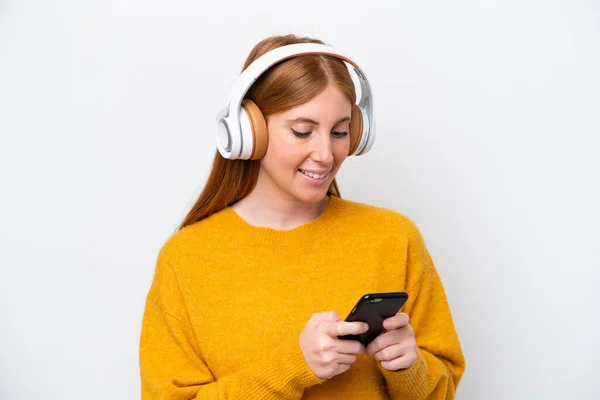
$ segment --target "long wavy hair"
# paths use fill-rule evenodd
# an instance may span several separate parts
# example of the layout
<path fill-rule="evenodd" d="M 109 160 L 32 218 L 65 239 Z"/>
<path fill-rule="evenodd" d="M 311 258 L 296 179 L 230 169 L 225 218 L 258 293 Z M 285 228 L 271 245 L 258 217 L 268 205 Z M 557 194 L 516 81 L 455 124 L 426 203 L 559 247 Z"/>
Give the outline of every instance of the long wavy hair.
<path fill-rule="evenodd" d="M 272 114 L 283 112 L 312 100 L 330 85 L 336 86 L 354 104 L 356 100 L 355 86 L 344 62 L 336 57 L 324 55 L 308 54 L 284 60 L 266 71 L 253 85 L 245 97 L 253 101 L 261 110 L 265 118 Z M 229 206 L 247 196 L 254 188 L 257 182 L 260 168 L 260 160 L 229 160 L 224 158 L 216 150 L 209 177 L 201 193 L 181 223 L 178 230 L 195 223 Z M 299 37 L 292 34 L 265 38 L 254 46 L 244 64 L 242 71 L 260 56 L 276 48 L 286 45 L 300 43 L 312 43 L 325 44 L 320 40 L 307 37 Z M 328 194 L 340 197 L 340 192 L 335 178 L 328 189 Z"/>

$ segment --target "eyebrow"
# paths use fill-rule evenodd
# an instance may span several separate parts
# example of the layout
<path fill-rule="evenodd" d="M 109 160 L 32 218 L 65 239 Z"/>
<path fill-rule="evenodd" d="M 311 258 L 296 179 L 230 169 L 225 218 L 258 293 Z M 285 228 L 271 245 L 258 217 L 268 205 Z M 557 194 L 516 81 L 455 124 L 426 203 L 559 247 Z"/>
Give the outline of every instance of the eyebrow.
<path fill-rule="evenodd" d="M 305 122 L 313 124 L 318 126 L 319 124 L 318 122 L 309 118 L 303 117 L 297 117 L 299 118 L 291 119 L 286 120 L 289 122 Z M 342 122 L 348 121 L 352 120 L 350 116 L 346 116 L 337 121 L 334 125 L 337 125 Z"/>

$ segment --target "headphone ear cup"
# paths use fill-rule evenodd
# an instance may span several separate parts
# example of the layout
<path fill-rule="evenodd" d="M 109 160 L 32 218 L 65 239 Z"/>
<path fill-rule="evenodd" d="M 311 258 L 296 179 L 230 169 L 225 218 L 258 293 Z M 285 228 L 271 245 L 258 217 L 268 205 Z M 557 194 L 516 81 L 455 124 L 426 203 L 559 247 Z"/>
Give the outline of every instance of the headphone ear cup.
<path fill-rule="evenodd" d="M 363 133 L 363 123 L 362 112 L 358 106 L 354 103 L 351 114 L 350 129 L 350 145 L 348 155 L 352 155 L 357 149 L 361 141 Z"/>
<path fill-rule="evenodd" d="M 250 99 L 243 99 L 241 105 L 243 110 L 248 118 L 250 124 L 252 141 L 252 151 L 249 158 L 253 160 L 260 159 L 265 155 L 268 144 L 268 133 L 266 121 L 258 106 Z M 246 137 L 243 132 L 241 137 Z"/>

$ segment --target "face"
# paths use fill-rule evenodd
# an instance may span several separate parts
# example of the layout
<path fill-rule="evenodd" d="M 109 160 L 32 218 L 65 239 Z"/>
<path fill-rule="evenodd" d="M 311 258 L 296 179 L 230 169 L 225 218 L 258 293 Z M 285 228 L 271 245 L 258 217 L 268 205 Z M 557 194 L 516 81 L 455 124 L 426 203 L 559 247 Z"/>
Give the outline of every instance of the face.
<path fill-rule="evenodd" d="M 280 196 L 289 200 L 296 200 L 308 203 L 314 203 L 322 200 L 341 165 L 347 156 L 350 144 L 349 128 L 352 105 L 349 99 L 338 89 L 331 85 L 310 101 L 285 112 L 270 115 L 267 119 L 269 139 L 267 151 L 261 162 L 258 186 L 271 191 L 277 191 Z"/>

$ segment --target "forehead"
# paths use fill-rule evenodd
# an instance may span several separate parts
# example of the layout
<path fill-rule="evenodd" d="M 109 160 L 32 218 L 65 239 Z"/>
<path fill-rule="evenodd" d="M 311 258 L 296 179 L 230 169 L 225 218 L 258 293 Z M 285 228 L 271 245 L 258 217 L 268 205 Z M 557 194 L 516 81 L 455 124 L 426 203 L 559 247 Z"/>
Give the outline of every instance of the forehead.
<path fill-rule="evenodd" d="M 307 118 L 319 122 L 325 122 L 336 121 L 344 117 L 349 117 L 352 109 L 351 102 L 342 91 L 332 86 L 328 86 L 325 90 L 307 102 L 297 106 L 283 113 L 283 118 L 288 119 Z"/>

